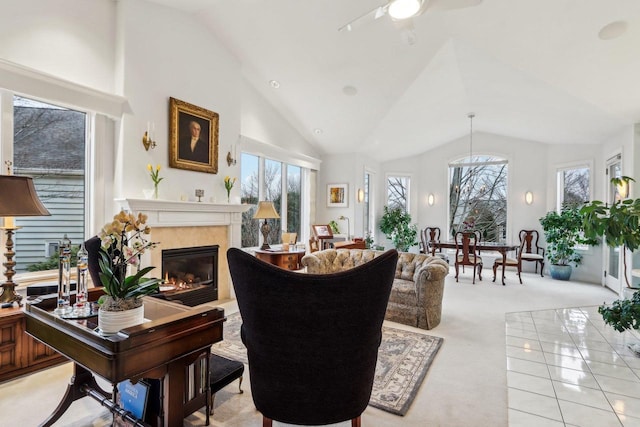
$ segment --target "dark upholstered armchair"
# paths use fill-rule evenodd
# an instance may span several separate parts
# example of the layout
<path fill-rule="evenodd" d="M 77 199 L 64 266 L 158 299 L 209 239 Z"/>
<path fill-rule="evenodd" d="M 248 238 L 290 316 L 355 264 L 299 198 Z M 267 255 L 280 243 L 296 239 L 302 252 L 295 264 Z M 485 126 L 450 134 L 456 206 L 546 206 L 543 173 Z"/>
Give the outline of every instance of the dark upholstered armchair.
<path fill-rule="evenodd" d="M 263 415 L 263 426 L 270 426 L 273 420 L 292 424 L 321 425 L 352 420 L 352 426 L 360 426 L 360 417 L 369 401 L 373 383 L 383 320 L 394 276 L 398 255 L 397 251 L 391 250 L 355 268 L 332 274 L 307 274 L 288 271 L 264 262 L 236 248 L 230 248 L 226 254 L 242 320 L 241 337 L 247 349 L 252 395 L 256 407 Z"/>

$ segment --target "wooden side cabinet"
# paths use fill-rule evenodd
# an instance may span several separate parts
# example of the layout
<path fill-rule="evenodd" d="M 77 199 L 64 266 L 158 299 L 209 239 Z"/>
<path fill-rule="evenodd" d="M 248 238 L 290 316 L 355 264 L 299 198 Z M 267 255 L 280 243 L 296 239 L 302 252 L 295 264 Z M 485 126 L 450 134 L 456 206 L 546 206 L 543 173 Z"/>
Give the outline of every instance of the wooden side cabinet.
<path fill-rule="evenodd" d="M 255 252 L 256 257 L 261 260 L 272 264 L 284 269 L 291 270 L 297 270 L 301 268 L 300 261 L 305 254 L 304 250 L 289 251 L 273 250 L 263 250 L 257 249 Z"/>
<path fill-rule="evenodd" d="M 0 382 L 56 364 L 68 361 L 69 360 L 49 347 L 33 339 L 25 333 L 25 316 L 22 308 L 15 307 L 0 309 Z"/>

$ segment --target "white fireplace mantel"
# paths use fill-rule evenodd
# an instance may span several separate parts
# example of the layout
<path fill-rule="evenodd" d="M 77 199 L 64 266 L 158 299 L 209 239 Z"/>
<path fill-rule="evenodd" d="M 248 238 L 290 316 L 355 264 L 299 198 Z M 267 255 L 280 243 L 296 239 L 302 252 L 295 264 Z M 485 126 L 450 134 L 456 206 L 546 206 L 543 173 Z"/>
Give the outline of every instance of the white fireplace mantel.
<path fill-rule="evenodd" d="M 201 202 L 195 202 L 149 199 L 127 199 L 116 199 L 122 209 L 137 213 L 145 213 L 148 217 L 147 224 L 152 227 L 210 226 L 242 224 L 242 213 L 254 206 L 247 204 L 216 204 Z"/>

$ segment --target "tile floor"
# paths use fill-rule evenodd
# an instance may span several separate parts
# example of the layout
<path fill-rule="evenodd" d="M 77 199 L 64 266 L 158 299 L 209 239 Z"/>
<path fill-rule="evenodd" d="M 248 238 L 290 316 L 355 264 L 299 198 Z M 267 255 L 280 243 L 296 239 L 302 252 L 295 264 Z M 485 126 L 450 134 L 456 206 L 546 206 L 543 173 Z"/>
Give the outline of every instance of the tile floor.
<path fill-rule="evenodd" d="M 506 346 L 509 426 L 623 426 L 627 427 L 640 426 L 640 357 L 636 357 L 626 346 L 630 343 L 640 343 L 638 332 L 627 331 L 620 333 L 604 324 L 596 306 L 576 308 L 506 313 Z"/>

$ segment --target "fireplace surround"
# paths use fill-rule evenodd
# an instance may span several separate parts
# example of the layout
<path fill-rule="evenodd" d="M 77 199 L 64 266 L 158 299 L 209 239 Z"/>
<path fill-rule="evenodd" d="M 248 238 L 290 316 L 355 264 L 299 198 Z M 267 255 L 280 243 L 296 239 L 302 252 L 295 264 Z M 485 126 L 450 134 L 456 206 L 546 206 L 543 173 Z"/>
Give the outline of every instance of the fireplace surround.
<path fill-rule="evenodd" d="M 151 274 L 160 274 L 160 268 L 162 264 L 161 251 L 165 249 L 214 245 L 218 245 L 218 300 L 221 301 L 234 298 L 226 257 L 226 252 L 229 247 L 241 247 L 241 233 L 242 213 L 249 209 L 252 205 L 244 204 L 217 204 L 202 202 L 189 202 L 151 199 L 117 199 L 118 207 L 137 213 L 142 213 L 148 216 L 147 223 L 151 228 L 150 239 L 155 242 L 159 242 L 157 248 L 144 254 L 143 264 L 158 266 Z"/>

